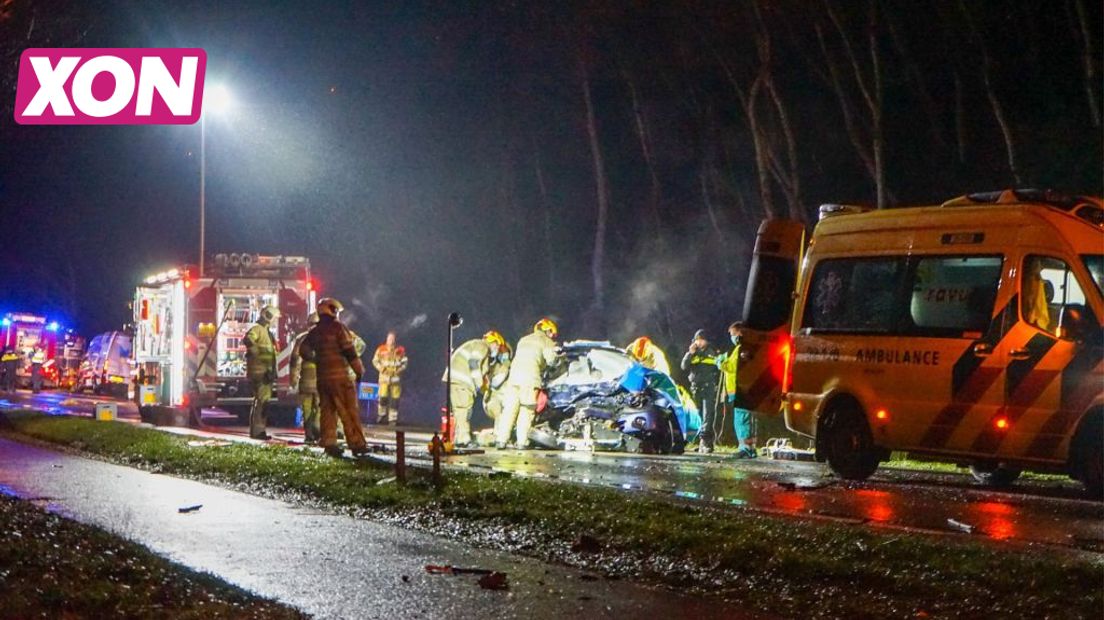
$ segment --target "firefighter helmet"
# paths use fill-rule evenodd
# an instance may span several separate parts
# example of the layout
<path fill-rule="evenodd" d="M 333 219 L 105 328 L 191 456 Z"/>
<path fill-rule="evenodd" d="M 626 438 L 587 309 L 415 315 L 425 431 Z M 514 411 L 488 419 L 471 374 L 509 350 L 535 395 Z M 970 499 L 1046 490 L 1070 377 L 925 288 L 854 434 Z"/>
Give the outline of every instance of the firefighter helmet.
<path fill-rule="evenodd" d="M 556 339 L 558 335 L 558 328 L 555 322 L 546 317 L 539 320 L 534 327 L 534 332 L 543 332 L 551 338 Z"/>
<path fill-rule="evenodd" d="M 308 326 L 317 325 L 320 321 L 318 312 L 313 312 L 308 315 L 306 322 Z"/>
<path fill-rule="evenodd" d="M 631 356 L 638 360 L 642 360 L 645 356 L 651 342 L 650 338 L 646 336 L 641 336 L 632 342 L 629 346 L 629 352 Z"/>
<path fill-rule="evenodd" d="M 506 346 L 506 342 L 503 336 L 498 332 L 494 330 L 491 330 L 484 334 L 483 339 L 488 345 L 497 345 L 500 349 L 504 349 Z"/>
<path fill-rule="evenodd" d="M 266 305 L 261 310 L 260 317 L 266 322 L 270 322 L 278 319 L 281 315 L 280 310 L 276 306 L 270 305 Z"/>
<path fill-rule="evenodd" d="M 342 303 L 333 298 L 326 297 L 318 301 L 317 306 L 317 313 L 321 316 L 325 315 L 335 318 L 343 309 Z"/>

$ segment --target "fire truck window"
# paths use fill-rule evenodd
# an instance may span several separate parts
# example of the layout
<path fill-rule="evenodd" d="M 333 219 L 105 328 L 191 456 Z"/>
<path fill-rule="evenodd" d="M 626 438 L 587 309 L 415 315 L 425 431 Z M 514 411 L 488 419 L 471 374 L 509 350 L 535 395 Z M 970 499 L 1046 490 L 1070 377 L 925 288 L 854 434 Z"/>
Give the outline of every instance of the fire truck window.
<path fill-rule="evenodd" d="M 802 326 L 814 330 L 870 332 L 889 332 L 895 329 L 900 315 L 898 290 L 904 268 L 904 258 L 838 259 L 820 261 L 816 266 L 807 297 Z"/>
<path fill-rule="evenodd" d="M 926 257 L 918 260 L 912 277 L 910 311 L 913 333 L 958 337 L 963 332 L 983 332 L 990 322 L 1001 273 L 1002 258 L 995 256 L 975 256 L 971 257 Z"/>
<path fill-rule="evenodd" d="M 1064 305 L 1085 307 L 1086 299 L 1084 292 L 1067 263 L 1057 258 L 1034 255 L 1024 258 L 1020 284 L 1021 314 L 1024 321 L 1052 334 L 1057 332 L 1059 314 Z"/>

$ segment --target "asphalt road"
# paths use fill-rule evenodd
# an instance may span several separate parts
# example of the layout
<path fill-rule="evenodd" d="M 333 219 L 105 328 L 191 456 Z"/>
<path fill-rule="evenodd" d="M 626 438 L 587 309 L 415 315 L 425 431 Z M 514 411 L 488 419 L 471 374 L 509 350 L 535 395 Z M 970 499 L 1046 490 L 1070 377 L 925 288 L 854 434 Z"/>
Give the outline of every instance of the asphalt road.
<path fill-rule="evenodd" d="M 1013 544 L 1038 544 L 1104 554 L 1104 503 L 1085 499 L 1078 484 L 1071 481 L 1023 479 L 1005 491 L 978 486 L 968 474 L 946 474 L 882 468 L 870 480 L 860 483 L 839 481 L 821 464 L 767 459 L 737 460 L 722 455 L 648 456 L 575 452 L 488 450 L 484 453 L 448 457 L 445 465 L 480 472 L 499 471 L 572 483 L 618 487 L 628 491 L 649 492 L 690 501 L 712 502 L 732 507 L 809 518 L 851 522 L 861 526 L 984 537 Z M 0 406 L 31 406 L 55 413 L 91 413 L 96 400 L 45 393 L 34 396 L 25 393 L 0 401 Z M 408 432 L 409 460 L 428 466 L 427 433 Z M 389 429 L 368 428 L 371 439 L 385 446 L 393 445 L 394 433 Z M 240 438 L 247 430 L 232 423 L 204 429 Z M 302 439 L 297 429 L 269 429 L 276 436 L 291 443 Z M 137 417 L 132 404 L 121 404 L 120 415 Z M 394 459 L 386 452 L 378 458 Z"/>
<path fill-rule="evenodd" d="M 319 618 L 464 618 L 639 617 L 646 612 L 661 617 L 742 618 L 738 608 L 717 601 L 601 578 L 584 572 L 499 552 L 475 549 L 459 541 L 267 499 L 204 484 L 64 454 L 0 439 L 0 491 L 35 501 L 66 516 L 113 531 L 171 559 L 298 608 Z M 509 586 L 507 591 L 481 589 L 475 575 L 428 575 L 425 565 L 483 568 L 506 573 Z M 180 507 L 202 506 L 193 512 L 180 513 Z"/>

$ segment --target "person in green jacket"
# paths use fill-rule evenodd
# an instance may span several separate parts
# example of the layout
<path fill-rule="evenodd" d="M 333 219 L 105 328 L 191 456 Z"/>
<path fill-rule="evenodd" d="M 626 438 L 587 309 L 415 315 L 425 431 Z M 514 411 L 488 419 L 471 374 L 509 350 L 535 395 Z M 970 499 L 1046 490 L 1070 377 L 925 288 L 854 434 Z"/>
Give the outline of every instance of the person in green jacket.
<path fill-rule="evenodd" d="M 290 386 L 297 391 L 300 408 L 302 412 L 305 440 L 306 444 L 316 444 L 321 440 L 320 419 L 320 401 L 317 385 L 317 365 L 313 359 L 309 360 L 302 359 L 300 354 L 301 345 L 309 330 L 319 323 L 319 317 L 317 312 L 312 312 L 307 319 L 307 329 L 296 337 L 291 356 L 290 365 Z"/>
<path fill-rule="evenodd" d="M 733 412 L 734 429 L 740 445 L 736 458 L 756 458 L 757 454 L 756 445 L 756 421 L 752 412 L 744 408 L 738 380 L 739 363 L 743 353 L 741 347 L 743 322 L 734 322 L 728 329 L 733 349 L 727 353 L 719 355 L 716 362 L 724 377 L 723 388 L 727 406 L 731 407 Z"/>

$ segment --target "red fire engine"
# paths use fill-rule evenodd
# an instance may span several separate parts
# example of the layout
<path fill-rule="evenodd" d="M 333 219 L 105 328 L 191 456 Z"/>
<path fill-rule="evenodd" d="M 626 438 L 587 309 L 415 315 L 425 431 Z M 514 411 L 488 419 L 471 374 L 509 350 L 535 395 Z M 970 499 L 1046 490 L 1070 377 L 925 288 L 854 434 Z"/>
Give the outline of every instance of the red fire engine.
<path fill-rule="evenodd" d="M 281 316 L 273 330 L 278 352 L 276 398 L 290 405 L 295 398 L 288 396 L 288 374 L 291 349 L 296 335 L 306 329 L 306 317 L 316 304 L 308 259 L 303 257 L 238 254 L 218 254 L 208 266 L 206 275 L 200 279 L 193 265 L 172 269 L 150 276 L 137 287 L 134 304 L 134 329 L 133 352 L 140 405 L 160 405 L 197 410 L 216 408 L 240 414 L 247 410 L 252 398 L 251 388 L 246 377 L 244 335 L 266 305 L 280 308 Z"/>
<path fill-rule="evenodd" d="M 3 336 L 2 349 L 11 349 L 20 356 L 16 374 L 16 384 L 20 387 L 31 387 L 32 364 L 37 362 L 42 364 L 43 383 L 44 387 L 57 387 L 58 375 L 56 364 L 59 325 L 57 321 L 47 322 L 46 317 L 26 313 L 7 313 L 0 321 Z"/>

